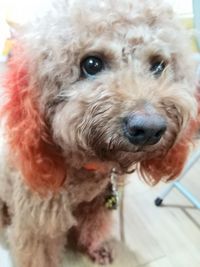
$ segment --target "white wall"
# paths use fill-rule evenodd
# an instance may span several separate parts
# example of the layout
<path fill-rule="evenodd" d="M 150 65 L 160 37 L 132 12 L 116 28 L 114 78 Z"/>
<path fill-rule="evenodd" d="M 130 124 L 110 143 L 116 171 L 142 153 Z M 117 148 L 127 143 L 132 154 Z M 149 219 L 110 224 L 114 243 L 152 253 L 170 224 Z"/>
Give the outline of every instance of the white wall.
<path fill-rule="evenodd" d="M 14 20 L 21 23 L 25 22 L 28 20 L 36 13 L 42 14 L 46 8 L 48 2 L 52 0 L 0 0 L 0 9 L 2 9 L 2 6 L 6 7 L 7 11 L 7 15 Z M 165 0 L 171 3 L 174 7 L 176 12 L 180 14 L 185 14 L 192 13 L 192 0 Z"/>
<path fill-rule="evenodd" d="M 43 13 L 46 9 L 48 5 L 47 5 L 51 0 L 4 0 L 0 0 L 0 9 L 4 9 L 4 11 L 6 18 L 12 21 L 22 24 L 26 22 L 30 19 L 36 14 L 39 15 Z"/>
<path fill-rule="evenodd" d="M 192 7 L 192 0 L 167 0 L 174 8 L 177 13 L 180 14 L 190 14 L 194 13 L 192 11 L 193 8 Z"/>

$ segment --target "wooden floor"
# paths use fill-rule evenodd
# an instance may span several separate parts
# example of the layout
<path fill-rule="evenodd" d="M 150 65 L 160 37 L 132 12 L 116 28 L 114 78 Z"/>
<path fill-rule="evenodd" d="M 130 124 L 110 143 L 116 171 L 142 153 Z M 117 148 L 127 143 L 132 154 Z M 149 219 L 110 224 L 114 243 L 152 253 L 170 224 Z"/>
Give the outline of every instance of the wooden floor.
<path fill-rule="evenodd" d="M 153 201 L 166 186 L 162 185 L 156 188 L 150 189 L 135 177 L 135 181 L 132 180 L 131 184 L 126 188 L 125 220 L 126 242 L 127 246 L 134 252 L 136 259 L 135 264 L 131 266 L 152 267 L 200 267 L 200 210 L 195 209 L 175 188 L 164 201 L 164 206 L 159 208 L 154 206 Z M 182 182 L 189 189 L 200 199 L 200 163 L 197 163 L 190 173 L 185 178 Z"/>

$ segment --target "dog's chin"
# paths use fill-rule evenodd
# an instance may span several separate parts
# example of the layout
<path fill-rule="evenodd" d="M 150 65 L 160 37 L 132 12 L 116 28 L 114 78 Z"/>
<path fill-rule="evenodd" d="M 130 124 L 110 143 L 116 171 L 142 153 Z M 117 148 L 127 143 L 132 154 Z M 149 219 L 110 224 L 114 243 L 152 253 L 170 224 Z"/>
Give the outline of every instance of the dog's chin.
<path fill-rule="evenodd" d="M 119 142 L 116 144 L 112 146 L 112 148 L 104 145 L 97 150 L 96 149 L 96 153 L 100 159 L 104 161 L 106 160 L 115 162 L 122 168 L 120 169 L 127 170 L 131 166 L 145 160 L 154 158 L 155 157 L 164 157 L 172 146 L 173 146 L 174 142 L 174 140 L 170 140 L 167 142 L 163 142 L 163 140 L 161 140 L 157 143 L 153 145 L 143 146 L 137 146 L 132 144 L 125 140 L 124 142 Z"/>
<path fill-rule="evenodd" d="M 141 151 L 134 152 L 117 150 L 114 150 L 110 151 L 102 151 L 98 154 L 98 158 L 100 158 L 100 160 L 105 161 L 113 162 L 115 166 L 119 166 L 119 168 L 125 172 L 129 171 L 129 168 L 134 165 L 143 160 L 151 157 L 151 153 L 150 155 L 147 155 L 147 152 Z"/>

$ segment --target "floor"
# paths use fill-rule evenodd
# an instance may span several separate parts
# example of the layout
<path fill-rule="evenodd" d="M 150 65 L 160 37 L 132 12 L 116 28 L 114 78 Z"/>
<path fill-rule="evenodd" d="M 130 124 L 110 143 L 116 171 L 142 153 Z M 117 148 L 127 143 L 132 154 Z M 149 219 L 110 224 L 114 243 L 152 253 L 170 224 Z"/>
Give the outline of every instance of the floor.
<path fill-rule="evenodd" d="M 161 184 L 153 188 L 149 187 L 134 174 L 130 177 L 127 185 L 125 189 L 125 236 L 126 246 L 119 242 L 119 226 L 117 219 L 118 214 L 115 214 L 116 218 L 116 223 L 113 229 L 115 239 L 113 242 L 116 249 L 116 262 L 111 266 L 116 267 L 126 266 L 124 267 L 200 267 L 200 211 L 193 207 L 180 193 L 175 190 L 168 196 L 164 202 L 164 206 L 159 208 L 154 206 L 154 200 L 167 185 Z M 198 162 L 182 182 L 191 191 L 200 199 L 200 162 Z M 66 265 L 64 262 L 62 266 L 79 267 L 90 267 L 94 266 L 85 258 L 80 255 L 76 255 L 69 253 L 66 256 Z M 0 267 L 12 267 L 8 251 L 0 247 Z"/>

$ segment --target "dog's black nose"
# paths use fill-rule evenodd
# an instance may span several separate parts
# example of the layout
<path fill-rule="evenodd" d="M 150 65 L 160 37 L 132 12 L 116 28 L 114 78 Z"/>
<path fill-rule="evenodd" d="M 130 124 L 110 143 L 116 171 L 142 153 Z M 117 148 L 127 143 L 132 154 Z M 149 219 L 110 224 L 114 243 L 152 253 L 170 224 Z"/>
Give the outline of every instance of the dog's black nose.
<path fill-rule="evenodd" d="M 158 114 L 145 114 L 139 113 L 137 114 L 129 115 L 128 117 L 124 118 L 124 133 L 125 135 L 129 140 L 132 144 L 140 146 L 153 145 L 157 143 L 161 138 L 165 132 L 167 128 L 167 124 L 165 118 Z"/>

